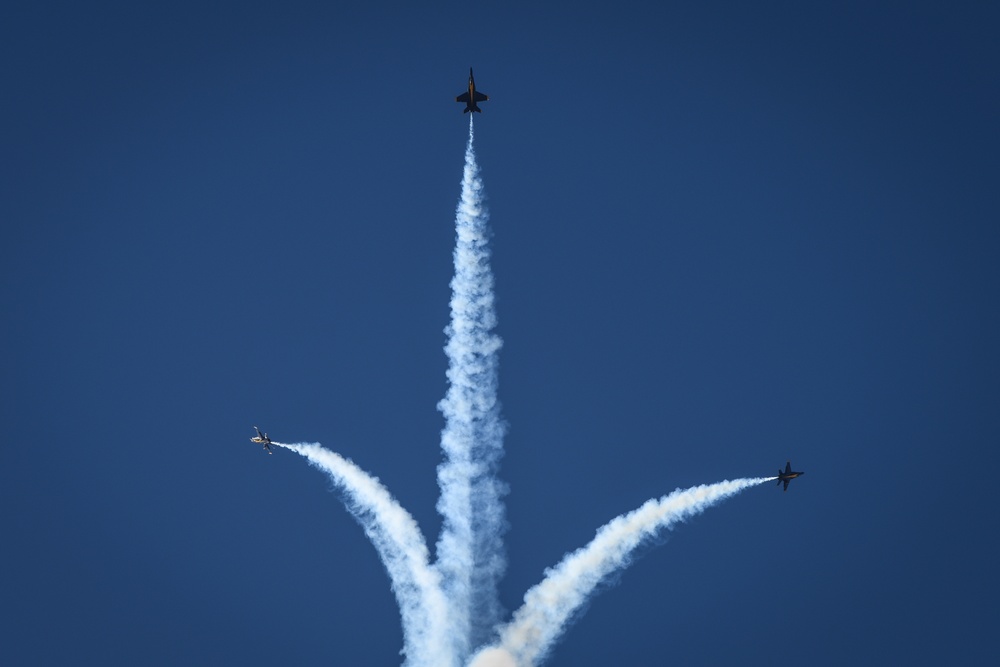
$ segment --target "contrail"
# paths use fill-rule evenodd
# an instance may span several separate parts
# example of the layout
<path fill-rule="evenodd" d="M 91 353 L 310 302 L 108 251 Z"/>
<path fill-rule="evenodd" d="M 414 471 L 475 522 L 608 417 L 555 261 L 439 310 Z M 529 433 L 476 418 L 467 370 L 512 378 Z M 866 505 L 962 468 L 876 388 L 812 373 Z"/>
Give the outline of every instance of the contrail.
<path fill-rule="evenodd" d="M 429 553 L 421 531 L 412 516 L 402 508 L 378 479 L 366 473 L 349 460 L 315 443 L 288 444 L 274 442 L 270 444 L 294 451 L 305 457 L 311 464 L 327 473 L 336 485 L 347 494 L 348 507 L 374 545 L 388 572 L 401 614 L 407 667 L 458 667 L 448 635 L 449 604 L 442 590 L 439 574 L 429 563 Z"/>
<path fill-rule="evenodd" d="M 587 600 L 598 584 L 610 574 L 627 566 L 637 547 L 677 522 L 699 513 L 720 501 L 749 487 L 777 478 L 740 479 L 675 491 L 658 499 L 651 499 L 637 509 L 615 518 L 597 531 L 595 538 L 586 546 L 569 554 L 555 567 L 546 571 L 546 578 L 526 593 L 523 606 L 515 612 L 510 623 L 500 628 L 500 644 L 480 652 L 470 664 L 474 667 L 533 667 L 543 661 L 574 615 Z"/>
<path fill-rule="evenodd" d="M 445 349 L 449 361 L 447 394 L 438 406 L 446 420 L 440 444 L 446 458 L 437 470 L 441 495 L 436 507 L 444 520 L 437 546 L 438 566 L 452 610 L 451 624 L 456 656 L 463 662 L 472 649 L 493 638 L 494 629 L 502 614 L 496 587 L 506 568 L 502 539 L 506 526 L 502 499 L 507 487 L 496 478 L 505 430 L 497 398 L 499 337 L 493 331 L 497 321 L 494 304 L 494 280 L 490 264 L 489 229 L 482 182 L 473 147 L 473 125 L 471 116 L 460 200 L 457 210 L 450 325 L 445 329 L 448 339 Z"/>

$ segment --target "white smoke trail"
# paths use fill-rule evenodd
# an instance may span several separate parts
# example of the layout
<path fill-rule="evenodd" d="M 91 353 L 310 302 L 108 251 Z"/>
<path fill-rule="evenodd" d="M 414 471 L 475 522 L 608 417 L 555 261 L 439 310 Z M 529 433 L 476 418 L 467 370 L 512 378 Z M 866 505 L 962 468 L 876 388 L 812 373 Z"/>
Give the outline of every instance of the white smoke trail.
<path fill-rule="evenodd" d="M 628 565 L 630 557 L 641 544 L 677 522 L 699 513 L 720 501 L 746 488 L 776 479 L 775 477 L 733 480 L 676 491 L 659 499 L 651 499 L 637 509 L 615 518 L 597 531 L 595 538 L 586 546 L 569 554 L 555 567 L 546 571 L 546 578 L 526 593 L 523 606 L 515 612 L 510 623 L 501 628 L 499 645 L 481 651 L 469 665 L 473 667 L 533 667 L 543 661 L 574 615 L 586 601 L 597 585 L 610 574 Z"/>
<path fill-rule="evenodd" d="M 446 460 L 437 468 L 441 494 L 437 507 L 444 520 L 437 546 L 438 566 L 452 609 L 452 626 L 456 655 L 464 661 L 471 649 L 492 638 L 493 629 L 502 616 L 496 586 L 506 567 L 502 538 L 506 525 L 502 500 L 507 488 L 496 477 L 505 431 L 497 398 L 498 376 L 498 351 L 503 343 L 495 333 L 494 280 L 490 264 L 488 213 L 484 205 L 483 186 L 473 147 L 473 125 L 471 116 L 460 202 L 457 208 L 450 325 L 445 330 L 449 338 L 445 348 L 449 361 L 447 394 L 438 406 L 445 418 L 441 444 Z"/>
<path fill-rule="evenodd" d="M 272 442 L 274 446 L 284 447 L 302 455 L 313 465 L 327 473 L 336 485 L 347 494 L 349 509 L 356 518 L 375 547 L 387 570 L 401 612 L 406 663 L 410 667 L 458 667 L 448 636 L 449 605 L 442 589 L 439 574 L 429 563 L 429 553 L 420 529 L 410 514 L 400 506 L 378 479 L 366 473 L 349 460 L 315 443 L 288 444 Z"/>
<path fill-rule="evenodd" d="M 638 546 L 677 523 L 748 487 L 777 479 L 773 477 L 727 481 L 673 492 L 618 517 L 599 529 L 590 544 L 569 554 L 526 594 L 523 606 L 502 626 L 497 586 L 506 566 L 502 537 L 506 527 L 502 498 L 507 488 L 497 477 L 505 430 L 497 398 L 499 337 L 495 333 L 494 280 L 490 264 L 488 213 L 484 205 L 483 185 L 473 147 L 473 124 L 471 115 L 461 195 L 457 209 L 450 325 L 446 328 L 449 388 L 438 406 L 445 418 L 441 444 L 445 459 L 437 469 L 441 496 L 436 507 L 444 519 L 437 547 L 438 563 L 430 565 L 427 546 L 417 524 L 380 483 L 350 461 L 316 444 L 271 443 L 296 452 L 327 473 L 348 498 L 348 507 L 375 546 L 389 574 L 402 617 L 405 667 L 459 667 L 480 646 L 468 667 L 534 667 L 541 663 L 599 584 L 611 574 L 626 567 Z"/>

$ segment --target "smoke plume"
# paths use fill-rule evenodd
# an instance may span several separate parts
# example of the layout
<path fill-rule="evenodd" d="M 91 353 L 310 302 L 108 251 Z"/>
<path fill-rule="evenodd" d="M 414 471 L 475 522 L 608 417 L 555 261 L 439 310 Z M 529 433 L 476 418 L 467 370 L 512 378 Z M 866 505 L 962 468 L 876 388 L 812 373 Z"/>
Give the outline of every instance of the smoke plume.
<path fill-rule="evenodd" d="M 637 548 L 678 523 L 745 489 L 777 478 L 740 479 L 675 491 L 616 518 L 599 529 L 591 543 L 567 555 L 525 594 L 523 604 L 504 625 L 496 587 L 507 566 L 502 539 L 506 524 L 502 499 L 507 489 L 497 476 L 505 432 L 498 399 L 498 354 L 502 344 L 496 333 L 494 279 L 490 264 L 490 232 L 481 176 L 473 147 L 473 126 L 471 116 L 460 200 L 457 208 L 450 324 L 445 328 L 448 390 L 438 406 L 446 421 L 440 438 L 444 459 L 437 471 L 441 493 L 437 508 L 443 518 L 435 565 L 430 563 L 427 545 L 417 524 L 378 480 L 348 460 L 316 444 L 270 443 L 296 452 L 329 475 L 375 547 L 388 572 L 402 618 L 406 667 L 461 667 L 473 655 L 468 667 L 535 667 L 543 661 L 603 580 L 627 567 Z"/>
<path fill-rule="evenodd" d="M 444 520 L 437 546 L 438 565 L 453 612 L 452 624 L 457 653 L 463 660 L 472 648 L 488 640 L 501 614 L 496 585 L 506 570 L 502 538 L 505 527 L 502 497 L 506 489 L 496 476 L 505 430 L 497 398 L 499 337 L 493 331 L 497 321 L 494 303 L 494 280 L 490 264 L 488 213 L 485 207 L 483 186 L 473 147 L 473 125 L 471 116 L 460 200 L 457 208 L 450 323 L 446 329 L 449 385 L 445 398 L 437 406 L 446 419 L 440 443 L 445 457 L 437 472 L 441 494 L 437 507 Z"/>
<path fill-rule="evenodd" d="M 588 599 L 599 583 L 612 573 L 626 567 L 637 547 L 676 523 L 701 512 L 722 500 L 742 490 L 775 479 L 769 477 L 728 481 L 676 491 L 658 499 L 651 499 L 635 510 L 615 518 L 597 531 L 595 538 L 587 545 L 565 556 L 559 564 L 547 571 L 544 580 L 525 593 L 523 606 L 515 612 L 511 621 L 501 629 L 499 647 L 492 647 L 489 652 L 481 652 L 471 664 L 477 667 L 502 664 L 509 659 L 519 667 L 530 667 L 543 661 L 574 615 Z"/>
<path fill-rule="evenodd" d="M 273 442 L 270 444 L 298 452 L 313 465 L 328 474 L 337 488 L 343 491 L 347 499 L 347 506 L 375 547 L 389 574 L 393 591 L 399 605 L 403 627 L 405 663 L 408 667 L 457 667 L 458 663 L 450 646 L 447 621 L 450 616 L 449 604 L 443 592 L 438 572 L 429 564 L 428 550 L 421 531 L 412 516 L 402 508 L 378 479 L 366 473 L 349 460 L 315 443 L 288 444 Z"/>

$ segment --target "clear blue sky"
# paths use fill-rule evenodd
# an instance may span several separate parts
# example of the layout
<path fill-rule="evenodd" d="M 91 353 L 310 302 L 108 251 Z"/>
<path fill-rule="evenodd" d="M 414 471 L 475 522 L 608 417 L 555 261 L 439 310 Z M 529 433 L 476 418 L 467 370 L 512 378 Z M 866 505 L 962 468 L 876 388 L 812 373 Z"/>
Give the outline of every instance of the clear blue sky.
<path fill-rule="evenodd" d="M 468 121 L 455 101 L 474 65 L 478 86 L 492 97 L 476 120 L 477 147 L 492 216 L 502 352 L 499 391 L 510 428 L 501 475 L 510 485 L 504 603 L 509 610 L 548 567 L 614 516 L 677 487 L 773 472 L 788 459 L 808 474 L 785 493 L 771 486 L 752 489 L 674 531 L 599 596 L 558 646 L 549 666 L 770 665 L 785 651 L 800 665 L 986 663 L 995 655 L 997 557 L 991 475 L 998 462 L 998 202 L 1000 11 L 994 3 L 540 3 L 182 2 L 14 2 L 0 10 L 0 249 L 0 422 L 5 447 L 0 472 L 0 662 L 12 665 L 397 665 L 402 644 L 397 610 L 382 565 L 326 478 L 289 451 L 266 455 L 248 441 L 255 423 L 283 441 L 320 441 L 380 477 L 434 539 L 444 371 L 453 228 Z"/>

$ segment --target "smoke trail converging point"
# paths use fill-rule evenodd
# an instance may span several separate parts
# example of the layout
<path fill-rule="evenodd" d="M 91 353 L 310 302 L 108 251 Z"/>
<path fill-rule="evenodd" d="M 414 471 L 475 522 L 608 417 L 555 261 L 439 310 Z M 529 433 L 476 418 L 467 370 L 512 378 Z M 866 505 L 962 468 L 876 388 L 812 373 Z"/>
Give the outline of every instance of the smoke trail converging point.
<path fill-rule="evenodd" d="M 510 658 L 519 667 L 530 667 L 543 661 L 568 624 L 600 583 L 610 574 L 627 566 L 630 557 L 641 544 L 678 522 L 699 513 L 746 488 L 776 479 L 775 477 L 733 480 L 676 491 L 659 499 L 651 499 L 637 509 L 616 518 L 598 530 L 594 539 L 586 546 L 569 554 L 555 567 L 546 571 L 545 579 L 526 593 L 523 606 L 515 612 L 512 621 L 501 629 L 499 647 L 491 647 L 493 652 L 481 652 L 471 664 L 477 667 L 500 665 Z"/>
<path fill-rule="evenodd" d="M 274 442 L 270 444 L 297 452 L 315 466 L 328 474 L 336 486 L 346 494 L 349 508 L 375 547 L 388 572 L 402 618 L 406 664 L 412 667 L 458 667 L 448 637 L 447 620 L 450 614 L 448 602 L 444 595 L 438 572 L 430 566 L 427 546 L 416 522 L 398 503 L 378 479 L 366 473 L 349 460 L 315 443 L 290 444 Z"/>
<path fill-rule="evenodd" d="M 506 525 L 501 498 L 507 489 L 496 477 L 505 431 L 498 400 L 498 353 L 502 343 L 494 331 L 496 320 L 493 276 L 490 264 L 488 213 L 484 204 L 483 186 L 473 146 L 474 132 L 471 116 L 460 200 L 457 210 L 450 325 L 445 329 L 448 339 L 445 349 L 449 361 L 447 394 L 438 406 L 446 420 L 440 443 L 446 460 L 437 468 L 441 494 L 437 508 L 443 519 L 442 531 L 437 544 L 438 566 L 452 610 L 451 633 L 458 658 L 463 661 L 472 648 L 488 640 L 502 613 L 496 589 L 506 567 L 501 537 Z"/>
<path fill-rule="evenodd" d="M 503 649 L 498 647 L 487 647 L 476 654 L 469 663 L 468 667 L 521 667 L 515 660 L 514 656 Z"/>

